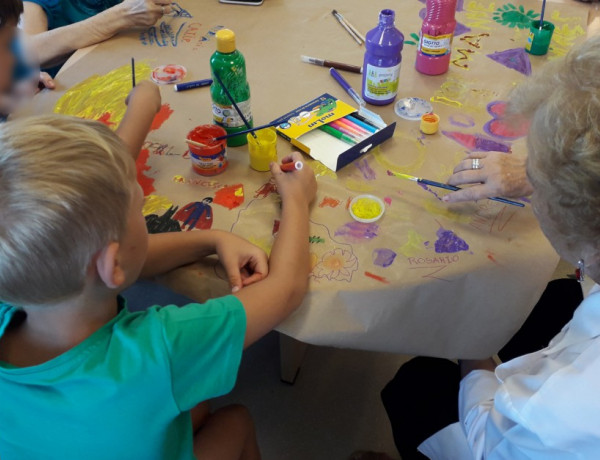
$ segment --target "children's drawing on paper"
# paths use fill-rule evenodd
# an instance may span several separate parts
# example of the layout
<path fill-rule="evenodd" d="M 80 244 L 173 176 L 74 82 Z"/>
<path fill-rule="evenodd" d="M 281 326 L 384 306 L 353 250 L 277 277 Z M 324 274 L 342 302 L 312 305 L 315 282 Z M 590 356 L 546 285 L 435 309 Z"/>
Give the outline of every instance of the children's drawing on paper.
<path fill-rule="evenodd" d="M 410 39 L 404 41 L 404 44 L 416 46 L 419 42 L 419 36 L 418 34 L 413 32 L 409 34 Z"/>
<path fill-rule="evenodd" d="M 465 15 L 466 19 L 464 21 L 465 25 L 473 29 L 492 30 L 495 22 L 492 20 L 491 15 L 495 8 L 495 3 L 485 5 L 480 2 L 472 0 L 468 2 L 464 9 L 465 9 Z"/>
<path fill-rule="evenodd" d="M 373 264 L 380 267 L 386 268 L 392 265 L 397 255 L 397 253 L 390 249 L 386 248 L 378 248 L 373 250 L 372 255 Z"/>
<path fill-rule="evenodd" d="M 457 74 L 448 77 L 445 81 L 429 100 L 435 102 L 457 108 L 461 108 L 463 112 L 480 112 L 490 100 L 498 99 L 499 94 L 492 90 L 480 88 L 481 83 L 467 79 Z"/>
<path fill-rule="evenodd" d="M 456 126 L 467 128 L 475 126 L 475 122 L 474 118 L 466 114 L 458 113 L 459 114 L 454 114 L 449 117 L 449 122 Z"/>
<path fill-rule="evenodd" d="M 372 223 L 367 223 L 352 221 L 340 226 L 335 232 L 335 236 L 340 236 L 352 243 L 360 243 L 377 237 L 379 232 L 379 225 Z"/>
<path fill-rule="evenodd" d="M 422 252 L 424 249 L 425 238 L 414 230 L 415 229 L 410 229 L 407 234 L 407 241 L 399 248 L 399 252 L 406 257 L 412 257 Z"/>
<path fill-rule="evenodd" d="M 473 134 L 456 131 L 442 131 L 443 135 L 453 140 L 471 151 L 487 151 L 485 152 L 493 151 L 507 153 L 511 153 L 511 148 L 510 144 L 485 137 L 485 136 L 478 134 Z"/>
<path fill-rule="evenodd" d="M 374 274 L 368 271 L 365 271 L 364 274 L 365 276 L 380 282 L 384 284 L 389 284 L 390 282 L 385 277 Z"/>
<path fill-rule="evenodd" d="M 532 10 L 525 11 L 525 9 L 522 5 L 516 6 L 512 3 L 508 3 L 497 9 L 493 14 L 493 20 L 500 24 L 513 28 L 528 29 L 532 21 L 539 17 L 539 14 Z"/>
<path fill-rule="evenodd" d="M 194 229 L 206 230 L 212 228 L 213 218 L 213 212 L 210 204 L 214 200 L 210 197 L 206 197 L 200 202 L 195 202 L 189 203 L 175 213 L 174 219 L 182 223 L 181 226 L 181 230 L 185 230 L 187 225 L 187 231 Z"/>
<path fill-rule="evenodd" d="M 155 45 L 159 47 L 178 47 L 179 35 L 186 24 L 185 22 L 179 25 L 173 25 L 163 21 L 157 26 L 152 26 L 148 29 L 140 33 L 139 38 L 141 43 L 146 46 L 151 46 Z"/>
<path fill-rule="evenodd" d="M 435 253 L 454 253 L 462 251 L 468 251 L 469 247 L 467 243 L 462 239 L 456 235 L 453 231 L 445 229 L 441 225 L 437 232 L 438 239 L 434 242 Z"/>
<path fill-rule="evenodd" d="M 376 179 L 376 175 L 372 168 L 370 166 L 367 159 L 365 158 L 361 158 L 363 159 L 358 159 L 355 163 L 356 166 L 362 174 L 363 178 L 370 181 Z"/>
<path fill-rule="evenodd" d="M 275 181 L 271 178 L 269 181 L 264 184 L 255 192 L 254 197 L 255 198 L 266 198 L 273 193 L 277 193 L 277 187 Z"/>
<path fill-rule="evenodd" d="M 337 248 L 324 254 L 317 263 L 313 269 L 311 275 L 313 279 L 318 280 L 326 279 L 330 281 L 342 281 L 351 282 L 353 274 L 358 268 L 358 260 L 351 250 L 341 248 Z"/>
<path fill-rule="evenodd" d="M 166 210 L 173 206 L 173 204 L 168 198 L 164 196 L 154 195 L 147 195 L 145 199 L 142 211 L 143 215 L 146 216 L 152 214 L 157 214 L 158 212 Z"/>
<path fill-rule="evenodd" d="M 213 203 L 218 204 L 225 207 L 230 210 L 235 208 L 243 204 L 244 200 L 244 190 L 242 183 L 231 186 L 224 187 L 216 192 L 214 198 Z"/>
<path fill-rule="evenodd" d="M 503 51 L 498 51 L 486 56 L 504 66 L 514 70 L 527 76 L 531 75 L 531 64 L 529 54 L 522 48 L 516 48 Z"/>
<path fill-rule="evenodd" d="M 173 16 L 178 17 L 192 18 L 193 17 L 188 11 L 183 8 L 176 2 L 171 2 L 171 7 L 173 11 Z"/>
<path fill-rule="evenodd" d="M 182 230 L 179 222 L 173 218 L 174 214 L 178 211 L 178 206 L 171 206 L 165 213 L 159 216 L 158 214 L 150 214 L 145 216 L 148 233 L 152 234 L 170 232 L 178 232 Z"/>
<path fill-rule="evenodd" d="M 509 120 L 505 119 L 505 115 L 507 104 L 505 101 L 494 101 L 488 104 L 487 109 L 489 114 L 492 115 L 492 119 L 485 124 L 483 128 L 486 133 L 492 136 L 504 139 L 513 140 L 525 136 L 529 129 L 530 121 L 524 119 L 519 120 L 517 125 L 517 120 Z"/>
<path fill-rule="evenodd" d="M 320 208 L 328 207 L 335 208 L 340 205 L 341 201 L 337 199 L 331 197 L 325 196 L 319 204 L 319 208 Z"/>

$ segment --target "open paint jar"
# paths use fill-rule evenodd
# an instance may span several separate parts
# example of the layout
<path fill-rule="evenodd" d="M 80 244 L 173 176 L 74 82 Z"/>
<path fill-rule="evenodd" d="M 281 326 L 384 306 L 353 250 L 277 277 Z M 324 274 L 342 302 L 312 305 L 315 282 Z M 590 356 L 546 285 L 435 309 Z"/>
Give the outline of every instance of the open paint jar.
<path fill-rule="evenodd" d="M 256 139 L 250 133 L 247 136 L 250 158 L 250 166 L 257 171 L 265 172 L 270 170 L 270 162 L 277 162 L 277 152 L 276 147 L 277 139 L 277 135 L 274 129 L 270 128 L 255 131 Z"/>
<path fill-rule="evenodd" d="M 367 194 L 357 196 L 351 201 L 348 209 L 352 217 L 357 221 L 363 223 L 371 223 L 380 219 L 384 213 L 385 209 L 385 204 L 381 199 L 373 195 Z"/>
<path fill-rule="evenodd" d="M 228 133 L 222 127 L 215 125 L 199 125 L 187 134 L 187 139 L 202 145 L 188 144 L 193 170 L 197 173 L 204 176 L 213 176 L 221 173 L 227 168 L 228 164 L 226 146 L 226 139 L 216 141 L 214 138 L 226 135 Z"/>

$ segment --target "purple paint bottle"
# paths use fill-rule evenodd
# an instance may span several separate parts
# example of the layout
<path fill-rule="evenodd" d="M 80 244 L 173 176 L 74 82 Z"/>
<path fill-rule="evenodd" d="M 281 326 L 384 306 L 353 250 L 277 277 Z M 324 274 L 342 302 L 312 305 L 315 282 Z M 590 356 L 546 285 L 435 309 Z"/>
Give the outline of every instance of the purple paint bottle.
<path fill-rule="evenodd" d="M 367 33 L 365 42 L 366 50 L 364 59 L 362 89 L 363 99 L 370 104 L 379 105 L 384 105 L 392 103 L 396 97 L 398 89 L 399 76 L 402 57 L 401 53 L 405 36 L 394 26 L 395 12 L 389 9 L 385 9 L 380 12 L 378 26 Z"/>

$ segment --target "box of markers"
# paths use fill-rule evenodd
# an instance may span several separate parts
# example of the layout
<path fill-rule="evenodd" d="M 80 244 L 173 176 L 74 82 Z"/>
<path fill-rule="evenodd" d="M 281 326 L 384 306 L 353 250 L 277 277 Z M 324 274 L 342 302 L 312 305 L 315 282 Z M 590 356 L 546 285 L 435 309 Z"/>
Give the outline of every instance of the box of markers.
<path fill-rule="evenodd" d="M 276 129 L 278 134 L 300 150 L 321 162 L 331 170 L 336 171 L 342 168 L 384 141 L 392 137 L 396 123 L 386 125 L 380 117 L 372 112 L 362 109 L 358 110 L 326 93 L 274 120 L 279 123 Z"/>

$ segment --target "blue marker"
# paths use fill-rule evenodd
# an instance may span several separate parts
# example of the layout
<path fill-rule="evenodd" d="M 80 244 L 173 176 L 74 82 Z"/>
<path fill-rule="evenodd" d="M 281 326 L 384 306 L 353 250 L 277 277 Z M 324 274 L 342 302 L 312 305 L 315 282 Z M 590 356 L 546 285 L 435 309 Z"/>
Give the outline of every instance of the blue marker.
<path fill-rule="evenodd" d="M 206 80 L 201 80 L 183 83 L 178 84 L 174 85 L 174 90 L 175 92 L 179 92 L 197 88 L 211 85 L 214 81 L 211 79 L 204 79 Z"/>
<path fill-rule="evenodd" d="M 351 115 L 347 115 L 346 118 L 360 126 L 365 129 L 373 133 L 377 131 L 377 128 L 374 127 L 358 119 Z"/>
<path fill-rule="evenodd" d="M 365 101 L 361 97 L 350 85 L 333 67 L 330 70 L 330 74 L 351 97 L 361 107 L 366 105 Z"/>

